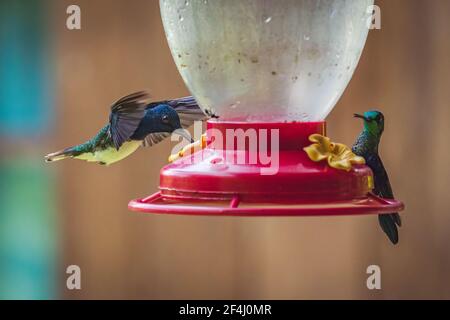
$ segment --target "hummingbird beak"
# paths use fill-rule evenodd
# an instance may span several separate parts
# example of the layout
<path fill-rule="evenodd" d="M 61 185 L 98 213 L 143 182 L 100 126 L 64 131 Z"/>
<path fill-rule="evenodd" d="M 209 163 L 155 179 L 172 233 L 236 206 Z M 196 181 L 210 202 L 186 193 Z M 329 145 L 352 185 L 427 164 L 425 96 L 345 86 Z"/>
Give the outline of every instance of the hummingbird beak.
<path fill-rule="evenodd" d="M 191 142 L 189 143 L 193 143 L 195 142 L 188 131 L 184 129 L 178 129 L 173 132 L 173 133 L 177 134 L 181 136 L 187 140 Z"/>
<path fill-rule="evenodd" d="M 363 115 L 357 114 L 355 112 L 354 116 L 355 118 L 359 118 L 362 119 L 367 120 Z"/>

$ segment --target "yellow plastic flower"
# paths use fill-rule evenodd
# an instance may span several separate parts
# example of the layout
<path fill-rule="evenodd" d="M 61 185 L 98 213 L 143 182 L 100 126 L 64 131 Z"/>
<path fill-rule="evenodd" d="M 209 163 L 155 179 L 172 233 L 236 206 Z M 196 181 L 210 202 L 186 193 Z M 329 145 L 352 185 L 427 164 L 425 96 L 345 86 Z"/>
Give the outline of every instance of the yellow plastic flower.
<path fill-rule="evenodd" d="M 201 137 L 201 139 L 193 143 L 186 145 L 182 150 L 175 154 L 170 155 L 168 161 L 171 163 L 183 157 L 196 152 L 205 148 L 207 144 L 206 136 L 204 133 Z"/>
<path fill-rule="evenodd" d="M 352 165 L 357 164 L 365 164 L 365 160 L 361 157 L 354 154 L 349 147 L 343 144 L 331 142 L 330 138 L 318 134 L 314 134 L 309 137 L 309 140 L 314 143 L 304 148 L 304 150 L 312 161 L 317 162 L 327 160 L 329 166 L 341 170 L 349 171 L 352 169 Z"/>

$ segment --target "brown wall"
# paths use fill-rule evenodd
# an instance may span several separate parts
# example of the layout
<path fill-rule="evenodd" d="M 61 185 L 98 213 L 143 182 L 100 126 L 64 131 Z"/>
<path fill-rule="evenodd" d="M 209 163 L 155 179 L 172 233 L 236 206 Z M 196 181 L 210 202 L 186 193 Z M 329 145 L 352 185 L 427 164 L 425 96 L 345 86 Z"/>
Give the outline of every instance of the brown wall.
<path fill-rule="evenodd" d="M 345 94 L 329 117 L 329 135 L 336 140 L 351 144 L 360 129 L 360 123 L 352 119 L 352 113 L 375 107 L 385 112 L 387 123 L 381 152 L 397 196 L 408 204 L 400 234 L 400 245 L 396 247 L 390 245 L 380 230 L 375 216 L 321 218 L 207 218 L 142 215 L 127 211 L 128 200 L 156 191 L 159 170 L 165 163 L 171 148 L 167 141 L 151 149 L 143 149 L 118 165 L 103 167 L 71 160 L 53 165 L 59 176 L 59 214 L 62 230 L 61 289 L 65 286 L 65 265 L 76 264 L 82 267 L 83 289 L 78 292 L 60 291 L 64 298 L 404 298 L 450 298 L 450 254 L 449 250 L 450 232 L 450 153 L 448 146 L 450 111 L 450 23 L 448 19 L 450 0 L 385 0 L 378 2 L 382 9 L 382 31 L 372 31 L 358 69 Z M 175 67 L 166 43 L 156 0 L 77 0 L 82 9 L 83 30 L 69 32 L 65 27 L 65 8 L 74 1 L 52 0 L 56 41 L 58 123 L 48 147 L 54 149 L 84 141 L 106 122 L 110 103 L 116 98 L 139 89 L 148 89 L 155 99 L 182 96 L 188 93 Z M 366 289 L 366 266 L 377 263 L 382 269 L 382 291 L 373 292 Z"/>

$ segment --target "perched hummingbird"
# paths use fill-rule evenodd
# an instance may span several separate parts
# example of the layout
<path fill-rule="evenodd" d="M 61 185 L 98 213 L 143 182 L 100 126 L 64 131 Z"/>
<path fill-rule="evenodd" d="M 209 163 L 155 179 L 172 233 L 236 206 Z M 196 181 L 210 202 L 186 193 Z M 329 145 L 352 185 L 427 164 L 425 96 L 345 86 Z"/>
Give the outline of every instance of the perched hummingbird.
<path fill-rule="evenodd" d="M 148 94 L 144 92 L 137 92 L 122 98 L 112 105 L 108 124 L 101 129 L 94 138 L 82 144 L 50 154 L 45 157 L 46 162 L 51 162 L 69 158 L 73 158 L 98 163 L 102 165 L 109 165 L 125 158 L 134 152 L 141 146 L 151 146 L 163 140 L 176 130 L 189 127 L 194 121 L 207 119 L 205 115 L 201 110 L 193 97 L 189 97 L 159 102 L 147 103 Z M 193 142 L 189 135 L 183 130 L 178 130 L 180 135 Z"/>
<path fill-rule="evenodd" d="M 379 111 L 369 111 L 364 113 L 364 115 L 355 114 L 354 117 L 363 119 L 364 127 L 352 148 L 352 151 L 357 155 L 362 157 L 366 160 L 366 164 L 370 167 L 374 175 L 374 193 L 381 198 L 393 199 L 394 197 L 388 176 L 378 152 L 378 148 L 382 134 L 384 130 L 384 115 Z M 398 244 L 398 231 L 397 226 L 401 227 L 401 219 L 398 213 L 392 213 L 379 215 L 379 222 L 382 229 L 387 235 L 393 244 Z"/>

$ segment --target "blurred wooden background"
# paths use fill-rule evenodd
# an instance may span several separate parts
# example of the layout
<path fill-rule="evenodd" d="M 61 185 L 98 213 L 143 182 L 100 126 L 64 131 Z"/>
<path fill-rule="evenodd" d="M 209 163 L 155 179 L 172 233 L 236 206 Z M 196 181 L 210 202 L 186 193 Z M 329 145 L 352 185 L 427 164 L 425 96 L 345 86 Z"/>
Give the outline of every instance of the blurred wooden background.
<path fill-rule="evenodd" d="M 207 218 L 142 215 L 127 211 L 127 203 L 130 199 L 149 194 L 157 189 L 159 170 L 165 163 L 171 147 L 169 142 L 138 152 L 125 161 L 108 168 L 75 161 L 62 162 L 54 165 L 59 177 L 59 214 L 62 241 L 60 270 L 61 296 L 65 298 L 136 298 L 140 299 L 181 298 L 233 299 L 392 298 L 450 298 L 450 196 L 450 152 L 448 148 L 450 109 L 450 20 L 450 0 L 386 0 L 378 2 L 382 10 L 382 29 L 371 31 L 359 66 L 343 97 L 329 117 L 329 134 L 336 140 L 351 144 L 361 128 L 360 123 L 352 118 L 353 113 L 376 107 L 385 113 L 387 120 L 381 152 L 397 197 L 405 201 L 407 208 L 400 233 L 400 246 L 392 247 L 380 230 L 376 216 L 323 218 Z M 52 136 L 42 153 L 85 140 L 106 122 L 110 103 L 118 97 L 139 89 L 148 89 L 155 99 L 183 96 L 188 93 L 175 67 L 166 43 L 156 0 L 76 0 L 82 9 L 82 31 L 68 31 L 65 27 L 66 9 L 73 1 L 52 0 L 57 80 L 57 123 Z M 71 263 L 82 267 L 82 291 L 65 291 L 65 267 Z M 382 291 L 369 291 L 366 287 L 366 267 L 372 264 L 380 265 L 382 272 Z"/>

